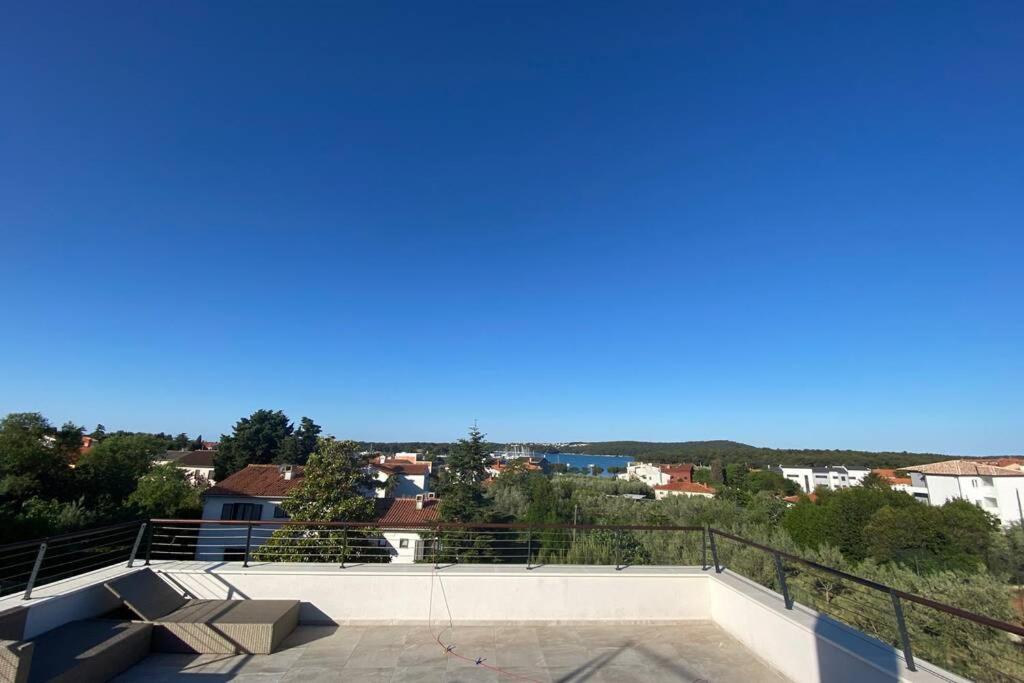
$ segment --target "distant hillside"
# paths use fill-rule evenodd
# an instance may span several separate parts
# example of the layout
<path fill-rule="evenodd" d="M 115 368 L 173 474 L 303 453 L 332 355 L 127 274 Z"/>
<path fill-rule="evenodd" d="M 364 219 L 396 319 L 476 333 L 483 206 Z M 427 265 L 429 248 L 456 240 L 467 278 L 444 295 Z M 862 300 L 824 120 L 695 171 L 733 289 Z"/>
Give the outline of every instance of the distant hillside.
<path fill-rule="evenodd" d="M 630 441 L 613 441 L 564 444 L 533 443 L 528 445 L 537 453 L 551 453 L 558 452 L 597 455 L 623 455 L 646 461 L 669 463 L 676 462 L 690 462 L 708 464 L 715 459 L 720 459 L 724 464 L 741 463 L 757 466 L 780 464 L 792 466 L 835 464 L 897 468 L 951 459 L 951 456 L 926 453 L 892 452 L 877 452 L 834 449 L 778 449 L 759 447 L 727 440 L 708 441 L 660 442 Z M 373 443 L 365 442 L 363 447 L 388 452 L 423 450 L 432 453 L 447 453 L 452 444 L 435 442 L 411 442 Z M 500 450 L 505 444 L 487 443 L 488 450 Z"/>
<path fill-rule="evenodd" d="M 627 455 L 642 460 L 657 462 L 692 462 L 706 464 L 717 458 L 725 464 L 736 462 L 757 465 L 783 464 L 793 466 L 840 464 L 855 466 L 888 467 L 896 468 L 951 459 L 950 456 L 926 453 L 892 452 L 877 452 L 835 449 L 778 449 L 759 447 L 726 440 L 709 441 L 661 442 L 624 441 L 594 442 L 560 447 L 562 452 L 585 454 Z"/>

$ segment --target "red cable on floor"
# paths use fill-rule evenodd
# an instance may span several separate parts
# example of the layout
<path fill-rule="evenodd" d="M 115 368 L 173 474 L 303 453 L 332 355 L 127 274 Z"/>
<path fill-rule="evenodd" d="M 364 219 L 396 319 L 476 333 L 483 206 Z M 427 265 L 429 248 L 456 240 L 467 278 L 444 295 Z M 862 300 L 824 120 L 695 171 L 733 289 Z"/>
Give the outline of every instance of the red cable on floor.
<path fill-rule="evenodd" d="M 449 626 L 443 629 L 435 635 L 436 642 L 443 650 L 446 656 L 453 656 L 457 658 L 495 672 L 500 675 L 532 683 L 544 683 L 541 681 L 517 674 L 498 667 L 485 664 L 482 658 L 473 659 L 454 652 L 455 644 L 447 645 L 441 641 L 441 635 L 447 630 L 453 628 L 452 616 L 443 583 L 435 565 L 431 573 L 431 583 L 428 608 L 428 629 L 432 630 L 432 611 L 434 578 L 436 577 L 441 590 L 449 620 Z"/>

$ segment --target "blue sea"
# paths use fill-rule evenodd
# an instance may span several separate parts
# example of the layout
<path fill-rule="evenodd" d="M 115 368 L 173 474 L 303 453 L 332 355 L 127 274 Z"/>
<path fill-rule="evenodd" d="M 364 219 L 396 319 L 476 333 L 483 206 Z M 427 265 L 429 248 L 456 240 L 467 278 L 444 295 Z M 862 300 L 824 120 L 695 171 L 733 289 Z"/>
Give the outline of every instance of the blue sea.
<path fill-rule="evenodd" d="M 600 476 L 607 477 L 615 476 L 607 472 L 608 467 L 625 467 L 628 463 L 633 462 L 635 458 L 628 456 L 597 455 L 558 453 L 560 454 L 545 454 L 546 459 L 552 464 L 559 463 L 565 464 L 571 467 L 588 468 L 591 464 L 601 467 L 605 470 Z"/>

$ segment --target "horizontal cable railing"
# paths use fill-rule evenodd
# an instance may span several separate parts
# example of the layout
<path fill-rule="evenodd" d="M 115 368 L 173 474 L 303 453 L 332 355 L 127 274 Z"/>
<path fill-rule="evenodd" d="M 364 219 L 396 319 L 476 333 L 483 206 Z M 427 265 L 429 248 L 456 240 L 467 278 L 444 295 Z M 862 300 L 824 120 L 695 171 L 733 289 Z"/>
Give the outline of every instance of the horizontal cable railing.
<path fill-rule="evenodd" d="M 141 521 L 132 521 L 103 527 L 0 546 L 0 596 L 21 593 L 25 599 L 30 598 L 35 587 L 130 560 L 138 549 L 147 524 Z"/>

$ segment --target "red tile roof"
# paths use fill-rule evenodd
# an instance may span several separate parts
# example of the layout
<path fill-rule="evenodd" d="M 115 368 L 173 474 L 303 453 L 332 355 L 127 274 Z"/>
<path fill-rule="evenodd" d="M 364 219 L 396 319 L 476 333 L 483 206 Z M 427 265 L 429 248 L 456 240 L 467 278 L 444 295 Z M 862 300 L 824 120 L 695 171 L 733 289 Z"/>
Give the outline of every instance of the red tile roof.
<path fill-rule="evenodd" d="M 383 463 L 379 462 L 373 462 L 369 463 L 370 467 L 389 474 L 399 474 L 413 476 L 430 474 L 431 465 L 426 462 L 419 462 L 415 463 L 399 460 L 390 460 Z"/>
<path fill-rule="evenodd" d="M 897 470 L 894 469 L 878 468 L 871 471 L 886 480 L 891 485 L 911 485 L 913 480 L 909 477 L 900 477 L 896 475 Z"/>
<path fill-rule="evenodd" d="M 675 464 L 673 465 L 662 465 L 658 468 L 665 474 L 691 474 L 694 468 L 694 464 Z"/>
<path fill-rule="evenodd" d="M 416 509 L 416 500 L 412 498 L 382 498 L 376 500 L 375 517 L 374 521 L 382 525 L 412 525 L 428 523 L 439 520 L 439 499 L 424 499 L 422 509 Z"/>
<path fill-rule="evenodd" d="M 708 494 L 712 495 L 716 493 L 715 489 L 700 483 L 688 482 L 672 482 L 667 484 L 654 486 L 654 490 L 676 491 L 690 493 Z"/>
<path fill-rule="evenodd" d="M 203 450 L 199 450 L 186 453 L 172 462 L 177 466 L 200 467 L 214 467 L 214 461 L 215 451 Z"/>
<path fill-rule="evenodd" d="M 207 490 L 204 495 L 209 496 L 244 496 L 267 497 L 284 497 L 296 486 L 302 481 L 302 466 L 294 466 L 292 480 L 285 480 L 278 465 L 268 465 L 250 464 L 243 469 L 234 473 Z"/>
<path fill-rule="evenodd" d="M 790 503 L 795 503 L 800 502 L 801 498 L 805 498 L 809 499 L 812 503 L 817 501 L 817 495 L 814 493 L 806 495 L 797 495 L 784 497 L 783 500 Z"/>

